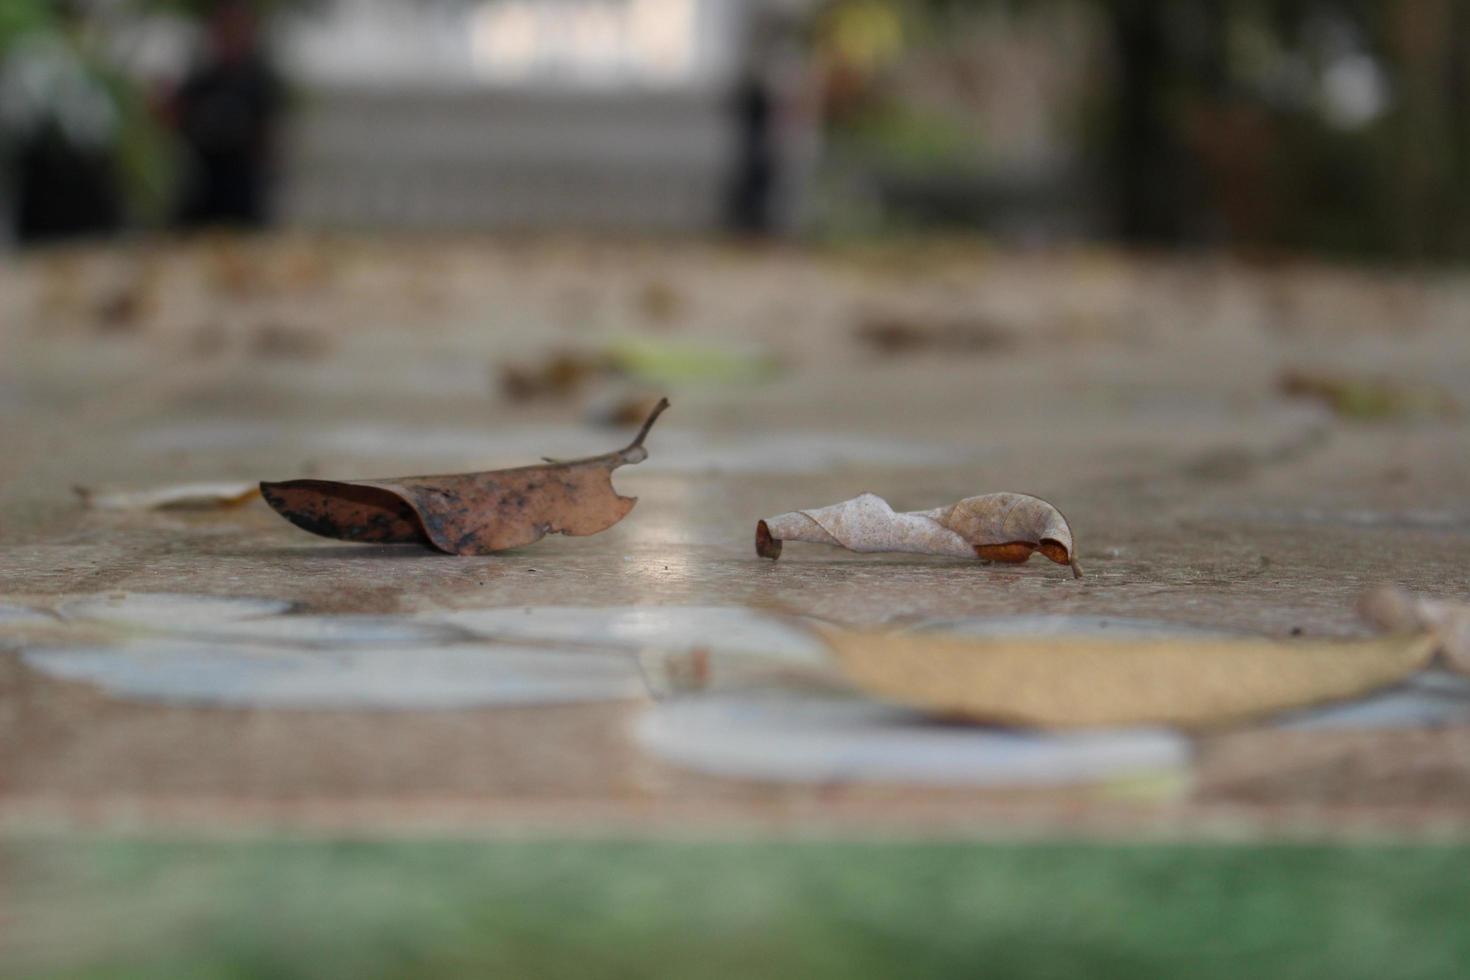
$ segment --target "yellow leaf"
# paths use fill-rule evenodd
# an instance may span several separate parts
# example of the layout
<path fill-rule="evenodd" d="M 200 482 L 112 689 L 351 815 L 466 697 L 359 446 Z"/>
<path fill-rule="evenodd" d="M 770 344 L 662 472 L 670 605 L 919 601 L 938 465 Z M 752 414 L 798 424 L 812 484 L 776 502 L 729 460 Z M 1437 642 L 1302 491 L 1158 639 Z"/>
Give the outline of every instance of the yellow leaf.
<path fill-rule="evenodd" d="M 1207 728 L 1310 705 L 1352 698 L 1397 682 L 1427 665 L 1436 647 L 1432 638 L 1421 634 L 1360 641 L 1275 641 L 1267 639 L 1194 639 L 1130 641 L 1083 638 L 975 638 L 917 633 L 901 634 L 828 631 L 823 635 L 844 674 L 856 687 L 873 696 L 947 718 L 1044 728 L 1151 725 Z"/>

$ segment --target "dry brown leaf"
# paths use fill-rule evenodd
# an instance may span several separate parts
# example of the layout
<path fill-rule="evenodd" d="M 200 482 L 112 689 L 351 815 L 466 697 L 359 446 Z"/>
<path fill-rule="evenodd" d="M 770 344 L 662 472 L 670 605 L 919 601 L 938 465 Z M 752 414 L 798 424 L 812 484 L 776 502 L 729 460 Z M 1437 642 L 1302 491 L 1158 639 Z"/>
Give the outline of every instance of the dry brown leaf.
<path fill-rule="evenodd" d="M 305 479 L 260 485 L 268 504 L 298 527 L 325 537 L 369 543 L 421 543 L 456 555 L 481 555 L 531 544 L 551 532 L 577 536 L 596 534 L 621 521 L 638 501 L 617 495 L 610 481 L 614 469 L 644 461 L 648 455 L 643 443 L 653 424 L 670 403 L 661 399 L 632 443 L 623 449 L 595 457 L 480 473 L 344 482 Z"/>
<path fill-rule="evenodd" d="M 1078 638 L 975 638 L 939 635 L 829 631 L 823 634 L 841 669 L 855 686 L 868 694 L 946 718 L 1044 728 L 1153 725 L 1208 728 L 1311 705 L 1356 697 L 1399 681 L 1425 666 L 1433 655 L 1435 640 L 1422 634 L 1353 641 L 1277 641 L 1266 639 L 1193 639 L 1131 641 Z"/>
<path fill-rule="evenodd" d="M 270 320 L 257 325 L 250 339 L 250 350 L 252 354 L 263 359 L 284 360 L 308 360 L 323 357 L 330 349 L 330 342 L 325 332 L 302 325 L 281 320 Z"/>
<path fill-rule="evenodd" d="M 862 320 L 854 330 L 854 338 L 881 354 L 898 355 L 932 352 L 961 354 L 999 351 L 1014 346 L 1014 338 L 1009 332 L 987 320 L 973 318 L 931 319 L 893 314 L 872 315 Z"/>
<path fill-rule="evenodd" d="M 1070 565 L 1076 578 L 1083 576 L 1076 561 L 1071 530 L 1063 515 L 1051 503 L 1025 494 L 997 493 L 967 498 L 952 505 L 921 512 L 896 513 L 884 499 L 867 492 L 854 499 L 826 507 L 793 512 L 758 521 L 756 532 L 757 554 L 774 560 L 780 557 L 784 539 L 832 545 L 863 553 L 894 552 L 974 558 L 1009 563 L 1025 562 L 1037 551 L 1056 563 Z"/>
<path fill-rule="evenodd" d="M 541 363 L 533 365 L 507 365 L 500 371 L 500 388 L 507 401 L 522 402 L 543 399 L 563 399 L 576 395 L 592 380 L 609 374 L 612 369 L 606 357 L 567 351 L 552 353 Z"/>
<path fill-rule="evenodd" d="M 1390 586 L 1370 592 L 1360 603 L 1360 610 L 1366 619 L 1383 630 L 1401 633 L 1406 632 L 1429 631 L 1435 636 L 1445 660 L 1458 671 L 1470 674 L 1470 603 L 1441 600 L 1415 595 Z"/>
<path fill-rule="evenodd" d="M 1454 418 L 1462 412 L 1459 404 L 1446 390 L 1428 382 L 1403 382 L 1378 377 L 1337 375 L 1289 370 L 1278 381 L 1279 391 L 1290 397 L 1311 399 L 1324 403 L 1336 416 L 1353 421 L 1368 422 L 1407 418 Z"/>
<path fill-rule="evenodd" d="M 637 294 L 636 301 L 637 306 L 647 320 L 657 324 L 665 325 L 681 317 L 685 309 L 685 302 L 681 293 L 668 282 L 661 280 L 653 280 L 644 284 Z"/>
<path fill-rule="evenodd" d="M 134 490 L 74 487 L 74 491 L 87 508 L 97 510 L 135 511 L 174 510 L 202 510 L 232 508 L 245 504 L 258 496 L 260 488 L 254 483 L 212 482 L 208 483 L 189 483 Z"/>
<path fill-rule="evenodd" d="M 96 306 L 96 318 L 98 329 L 103 332 L 112 333 L 133 332 L 151 315 L 157 304 L 153 287 L 144 281 L 129 283 L 104 297 Z"/>
<path fill-rule="evenodd" d="M 257 297 L 263 290 L 267 276 L 262 258 L 258 250 L 249 249 L 244 240 L 222 234 L 214 236 L 205 242 L 200 252 L 205 268 L 205 274 L 211 288 L 223 298 L 235 300 Z"/>

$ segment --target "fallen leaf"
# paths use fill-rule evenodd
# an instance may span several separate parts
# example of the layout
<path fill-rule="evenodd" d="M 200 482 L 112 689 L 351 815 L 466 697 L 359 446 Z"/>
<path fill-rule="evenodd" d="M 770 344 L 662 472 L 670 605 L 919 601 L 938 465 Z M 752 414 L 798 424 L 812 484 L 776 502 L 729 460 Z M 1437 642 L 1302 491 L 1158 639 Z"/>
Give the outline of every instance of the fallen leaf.
<path fill-rule="evenodd" d="M 868 492 L 852 500 L 822 508 L 792 512 L 757 522 L 756 545 L 758 556 L 779 559 L 784 539 L 834 545 L 860 553 L 897 552 L 972 558 L 1009 563 L 1025 562 L 1037 551 L 1056 563 L 1069 565 L 1078 579 L 1083 575 L 1076 561 L 1071 530 L 1063 515 L 1052 505 L 1036 497 L 1013 493 L 995 493 L 968 498 L 952 505 L 921 512 L 898 513 L 884 499 Z"/>
<path fill-rule="evenodd" d="M 763 381 L 778 374 L 781 366 L 779 360 L 769 352 L 758 348 L 714 346 L 693 342 L 681 342 L 643 337 L 632 337 L 614 343 L 608 347 L 607 358 L 615 370 L 645 383 L 667 385 L 706 383 L 733 384 Z"/>
<path fill-rule="evenodd" d="M 1283 374 L 1279 382 L 1281 392 L 1290 397 L 1315 399 L 1328 406 L 1339 417 L 1354 421 L 1370 422 L 1403 418 L 1454 417 L 1460 414 L 1460 406 L 1450 394 L 1437 386 L 1426 383 L 1413 384 L 1380 378 L 1327 375 L 1293 370 Z"/>
<path fill-rule="evenodd" d="M 594 382 L 622 377 L 643 384 L 660 386 L 705 383 L 750 383 L 764 380 L 779 372 L 780 364 L 771 354 L 757 349 L 711 347 L 695 343 L 666 341 L 640 336 L 616 342 L 599 352 L 554 351 L 538 363 L 506 365 L 500 370 L 499 387 L 504 397 L 511 402 L 566 399 L 580 395 Z"/>
<path fill-rule="evenodd" d="M 132 332 L 150 315 L 156 304 L 149 286 L 140 282 L 128 284 L 104 297 L 97 305 L 96 316 L 98 329 L 103 332 L 114 333 Z"/>
<path fill-rule="evenodd" d="M 522 402 L 543 399 L 559 399 L 575 395 L 591 380 L 609 374 L 612 368 L 605 357 L 567 351 L 553 352 L 542 363 L 531 365 L 507 365 L 500 372 L 500 388 L 507 401 Z"/>
<path fill-rule="evenodd" d="M 210 482 L 171 485 L 139 490 L 95 489 L 79 486 L 72 488 L 87 508 L 97 510 L 132 511 L 224 509 L 240 506 L 256 498 L 260 494 L 256 483 Z"/>
<path fill-rule="evenodd" d="M 911 354 L 923 352 L 970 353 L 1003 350 L 1013 345 L 1014 339 L 1009 332 L 988 321 L 980 319 L 944 319 L 934 320 L 893 314 L 869 315 L 857 325 L 853 334 L 858 341 L 880 353 L 891 355 Z"/>
<path fill-rule="evenodd" d="M 679 291 L 663 280 L 653 280 L 644 284 L 637 294 L 636 305 L 647 320 L 657 324 L 667 324 L 684 314 L 685 302 Z"/>
<path fill-rule="evenodd" d="M 1441 652 L 1448 663 L 1456 670 L 1470 675 L 1470 603 L 1436 599 L 1415 595 L 1390 586 L 1370 592 L 1360 603 L 1360 612 L 1369 622 L 1386 631 L 1400 633 L 1428 630 L 1437 638 Z"/>
<path fill-rule="evenodd" d="M 938 716 L 975 722 L 1057 729 L 1102 726 L 1170 725 L 1191 729 L 1215 727 L 1301 707 L 1357 697 L 1402 680 L 1430 663 L 1437 641 L 1423 633 L 1357 641 L 1278 641 L 1267 639 L 1219 639 L 1121 640 L 1085 638 L 974 638 L 945 635 L 824 631 L 823 637 L 849 681 L 865 693 Z"/>
<path fill-rule="evenodd" d="M 233 236 L 218 234 L 205 241 L 200 254 L 205 266 L 205 274 L 210 286 L 221 298 L 232 300 L 252 298 L 261 293 L 266 279 L 264 264 L 258 251 L 248 249 L 244 240 Z"/>
<path fill-rule="evenodd" d="M 336 254 L 322 242 L 304 242 L 284 254 L 281 277 L 287 285 L 300 290 L 318 290 L 332 285 L 338 271 Z"/>
<path fill-rule="evenodd" d="M 330 343 L 323 332 L 304 326 L 284 321 L 266 321 L 256 328 L 250 341 L 250 350 L 252 354 L 263 359 L 294 360 L 307 360 L 322 357 L 330 348 Z"/>
<path fill-rule="evenodd" d="M 260 485 L 265 499 L 278 512 L 300 528 L 325 537 L 369 543 L 421 543 L 456 555 L 481 555 L 531 544 L 550 532 L 578 536 L 595 534 L 623 520 L 637 500 L 619 496 L 611 485 L 611 473 L 620 466 L 641 463 L 648 455 L 643 443 L 655 421 L 669 405 L 667 398 L 659 402 L 632 443 L 620 450 L 591 458 L 479 473 L 345 482 L 306 479 Z"/>

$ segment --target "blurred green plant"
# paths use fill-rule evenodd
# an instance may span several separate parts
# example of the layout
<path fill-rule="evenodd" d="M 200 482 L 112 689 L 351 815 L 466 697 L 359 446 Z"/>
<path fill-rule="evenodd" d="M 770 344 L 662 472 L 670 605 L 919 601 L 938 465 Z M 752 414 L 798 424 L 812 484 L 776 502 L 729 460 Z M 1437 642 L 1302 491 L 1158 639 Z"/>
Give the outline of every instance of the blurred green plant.
<path fill-rule="evenodd" d="M 5 65 L 31 51 L 57 62 L 65 62 L 64 71 L 87 82 L 88 89 L 105 93 L 115 119 L 110 144 L 127 213 L 131 222 L 151 227 L 166 221 L 173 204 L 181 154 L 174 134 L 160 119 L 144 80 L 129 73 L 113 58 L 107 42 L 110 29 L 151 16 L 170 16 L 199 21 L 220 5 L 220 0 L 129 0 L 103 5 L 77 0 L 0 0 L 0 89 L 6 84 Z M 320 0 L 248 0 L 264 18 L 317 6 Z M 60 114 L 61 91 L 41 96 L 54 104 L 35 107 L 31 122 L 44 125 L 44 113 Z M 25 137 L 0 117 L 0 162 L 7 153 L 7 146 Z M 29 99 L 36 102 L 36 93 L 26 93 Z"/>
<path fill-rule="evenodd" d="M 919 172 L 931 174 L 973 169 L 985 145 L 974 128 L 943 113 L 899 102 L 878 105 L 854 120 L 840 137 L 848 151 L 862 154 L 883 169 L 898 172 Z"/>
<path fill-rule="evenodd" d="M 1380 260 L 1470 259 L 1470 86 L 1470 1 L 1438 0 L 1396 4 L 1349 0 L 932 0 L 831 0 L 816 23 L 815 44 L 827 71 L 827 119 L 843 180 L 861 191 L 883 172 L 929 173 L 940 179 L 964 178 L 966 159 L 1003 149 L 1009 133 L 982 130 L 954 98 L 942 114 L 912 99 L 895 80 L 918 65 L 940 66 L 962 38 L 1068 12 L 1086 23 L 1091 46 L 1084 87 L 1068 96 L 1074 104 L 1057 107 L 1093 186 L 1085 193 L 1112 213 L 1104 230 L 1149 245 L 1215 244 Z M 839 212 L 861 207 L 862 200 L 844 198 Z"/>
<path fill-rule="evenodd" d="M 192 19 L 202 18 L 221 5 L 222 0 L 134 0 L 138 5 L 159 12 L 173 13 Z M 253 8 L 263 17 L 269 17 L 284 13 L 297 12 L 320 6 L 324 0 L 246 0 L 249 6 Z"/>
<path fill-rule="evenodd" d="M 59 123 L 80 99 L 91 99 L 109 106 L 110 125 L 92 134 L 109 148 L 114 158 L 125 203 L 131 218 L 149 222 L 161 219 L 167 206 L 172 168 L 169 137 L 157 121 L 137 80 L 127 76 L 106 56 L 104 43 L 81 4 L 64 5 L 51 0 L 6 0 L 0 8 L 0 88 L 9 87 L 28 105 L 14 117 L 0 122 L 0 147 L 26 138 L 26 131 Z M 66 80 L 38 86 L 33 83 L 39 77 Z M 13 73 L 3 69 L 19 63 Z"/>
<path fill-rule="evenodd" d="M 4 53 L 16 39 L 30 33 L 54 29 L 56 21 L 56 4 L 44 0 L 6 0 L 5 4 L 0 4 L 0 56 Z"/>

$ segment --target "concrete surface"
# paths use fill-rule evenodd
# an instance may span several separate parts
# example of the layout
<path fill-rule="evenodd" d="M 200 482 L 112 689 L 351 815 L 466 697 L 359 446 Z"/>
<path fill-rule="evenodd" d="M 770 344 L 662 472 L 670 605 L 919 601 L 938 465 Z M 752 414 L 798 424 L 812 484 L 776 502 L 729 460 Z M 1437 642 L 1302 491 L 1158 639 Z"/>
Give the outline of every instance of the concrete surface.
<path fill-rule="evenodd" d="M 945 242 L 821 251 L 757 250 L 679 242 L 392 238 L 141 245 L 8 258 L 0 273 L 0 827 L 328 827 L 676 834 L 695 828 L 1006 835 L 1050 828 L 1067 833 L 1267 836 L 1385 830 L 1462 834 L 1470 813 L 1470 733 L 1459 688 L 1414 702 L 1390 725 L 1264 725 L 1188 743 L 1183 762 L 1142 778 L 1010 787 L 866 777 L 770 780 L 713 774 L 653 751 L 636 734 L 657 705 L 622 681 L 631 649 L 737 634 L 763 649 L 788 613 L 857 625 L 1021 616 L 1127 620 L 1142 628 L 1339 636 L 1363 632 L 1353 605 L 1363 590 L 1385 581 L 1444 597 L 1470 595 L 1470 443 L 1464 413 L 1414 399 L 1381 417 L 1355 418 L 1281 393 L 1283 370 L 1378 380 L 1461 399 L 1470 367 L 1470 277 L 1074 252 L 1016 255 Z M 618 471 L 615 485 L 641 502 L 609 532 L 476 559 L 313 539 L 255 502 L 236 509 L 131 513 L 83 508 L 72 487 L 141 489 L 194 481 L 376 476 L 480 469 L 616 448 L 628 432 L 588 421 L 596 406 L 631 390 L 668 394 L 675 405 L 649 439 L 650 461 Z M 866 557 L 792 543 L 778 564 L 756 559 L 751 534 L 758 517 L 847 499 L 866 489 L 913 510 L 999 489 L 1039 494 L 1068 514 L 1086 579 L 1042 560 L 1007 568 L 912 556 Z M 564 349 L 595 351 L 630 335 L 708 352 L 721 364 L 771 357 L 780 367 L 769 379 L 730 380 L 723 369 L 641 383 L 602 381 L 570 397 L 511 403 L 496 389 L 500 369 Z M 984 336 L 963 350 L 878 351 L 854 338 L 858 325 L 878 318 Z M 448 697 L 464 689 L 556 691 L 534 651 L 553 659 L 581 653 L 609 699 Z M 439 636 L 458 615 L 528 607 L 576 607 L 562 631 Z M 149 594 L 282 600 L 242 615 Z M 651 605 L 686 618 L 642 631 L 610 616 Z M 133 602 L 131 626 L 108 625 L 104 606 Z M 105 612 L 50 619 L 79 601 Z M 86 642 L 36 633 L 87 629 Z M 283 663 L 307 665 L 300 687 Z"/>

